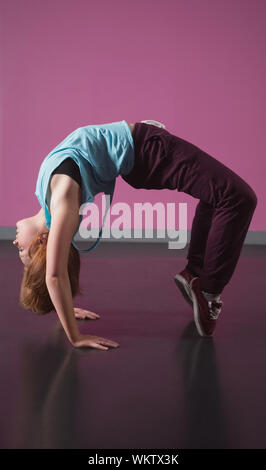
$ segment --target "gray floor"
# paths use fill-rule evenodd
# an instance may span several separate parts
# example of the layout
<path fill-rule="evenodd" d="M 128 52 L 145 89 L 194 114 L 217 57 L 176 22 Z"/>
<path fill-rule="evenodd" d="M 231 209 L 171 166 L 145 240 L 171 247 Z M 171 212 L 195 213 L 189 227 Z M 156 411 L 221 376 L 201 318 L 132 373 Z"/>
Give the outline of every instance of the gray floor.
<path fill-rule="evenodd" d="M 0 404 L 1 411 L 0 448 L 85 448 L 89 449 L 186 448 L 266 448 L 266 375 L 265 368 L 266 346 L 266 311 L 265 306 L 266 246 L 244 246 L 239 262 L 230 283 L 225 289 L 222 296 L 224 307 L 213 338 L 199 338 L 193 323 L 193 313 L 174 283 L 173 276 L 182 269 L 186 261 L 186 250 L 168 250 L 167 244 L 110 243 L 102 241 L 92 253 L 82 254 L 81 283 L 85 295 L 75 298 L 75 305 L 97 312 L 101 317 L 97 320 L 79 321 L 80 330 L 84 333 L 100 335 L 119 342 L 120 348 L 103 351 L 93 349 L 79 350 L 72 347 L 60 325 L 55 312 L 41 318 L 17 306 L 23 267 L 10 241 L 1 241 L 0 246 L 1 274 L 0 367 L 1 381 Z"/>

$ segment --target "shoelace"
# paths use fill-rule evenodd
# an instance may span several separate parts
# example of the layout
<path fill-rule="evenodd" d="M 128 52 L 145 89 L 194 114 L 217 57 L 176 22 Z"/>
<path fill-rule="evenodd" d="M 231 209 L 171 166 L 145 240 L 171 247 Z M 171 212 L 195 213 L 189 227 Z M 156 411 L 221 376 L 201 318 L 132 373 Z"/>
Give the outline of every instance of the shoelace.
<path fill-rule="evenodd" d="M 219 301 L 219 302 L 212 300 L 214 301 L 208 301 L 208 305 L 210 314 L 210 318 L 214 320 L 218 320 L 217 319 L 221 311 L 221 309 L 223 305 L 223 301 Z"/>

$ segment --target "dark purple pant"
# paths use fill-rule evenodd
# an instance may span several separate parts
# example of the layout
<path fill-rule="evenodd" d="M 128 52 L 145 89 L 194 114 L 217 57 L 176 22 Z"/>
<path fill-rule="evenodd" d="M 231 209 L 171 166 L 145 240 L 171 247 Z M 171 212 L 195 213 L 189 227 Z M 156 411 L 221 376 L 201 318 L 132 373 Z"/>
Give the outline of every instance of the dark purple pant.
<path fill-rule="evenodd" d="M 235 269 L 257 202 L 257 197 L 253 189 L 239 176 L 223 164 L 196 146 L 166 130 L 153 125 L 137 122 L 134 127 L 133 136 L 135 151 L 135 159 L 132 171 L 127 175 L 121 177 L 134 188 L 155 189 L 169 189 L 184 192 L 199 200 L 193 221 L 189 246 L 187 256 L 187 267 L 195 274 L 200 276 L 202 290 L 212 293 L 220 293 L 231 278 Z"/>

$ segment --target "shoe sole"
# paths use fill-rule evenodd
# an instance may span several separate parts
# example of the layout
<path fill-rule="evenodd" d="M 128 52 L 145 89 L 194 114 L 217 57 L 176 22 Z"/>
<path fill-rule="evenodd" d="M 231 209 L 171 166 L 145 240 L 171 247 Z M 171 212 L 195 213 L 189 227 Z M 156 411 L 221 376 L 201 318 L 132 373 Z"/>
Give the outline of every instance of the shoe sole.
<path fill-rule="evenodd" d="M 192 308 L 193 306 L 193 302 L 190 296 L 190 288 L 189 284 L 184 277 L 178 274 L 174 277 L 174 280 L 177 286 L 181 292 L 184 298 L 189 304 Z"/>
<path fill-rule="evenodd" d="M 198 304 L 197 299 L 195 294 L 191 285 L 194 278 L 191 281 L 190 285 L 190 289 L 193 302 L 194 319 L 197 330 L 201 337 L 202 336 L 207 336 L 209 337 L 213 335 L 207 335 L 204 331 L 200 322 Z"/>

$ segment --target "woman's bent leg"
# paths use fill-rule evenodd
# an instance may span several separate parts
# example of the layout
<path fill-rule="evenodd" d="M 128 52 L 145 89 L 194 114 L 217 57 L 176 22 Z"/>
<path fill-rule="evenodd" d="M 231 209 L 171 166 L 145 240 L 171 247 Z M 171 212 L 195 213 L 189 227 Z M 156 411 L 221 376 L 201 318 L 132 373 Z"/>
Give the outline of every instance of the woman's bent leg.
<path fill-rule="evenodd" d="M 230 281 L 239 258 L 249 226 L 257 204 L 257 199 L 256 195 L 250 186 L 241 179 L 236 177 L 234 185 L 232 181 L 231 184 L 215 209 L 214 212 L 206 246 L 203 270 L 200 275 L 201 289 L 206 292 L 213 293 L 221 293 L 226 284 Z"/>
<path fill-rule="evenodd" d="M 196 208 L 195 213 L 192 224 L 191 234 L 190 241 L 188 249 L 187 258 L 188 262 L 186 266 L 192 274 L 199 277 L 203 269 L 206 246 L 209 232 L 212 220 L 214 210 L 211 206 L 201 201 L 199 201 Z"/>
<path fill-rule="evenodd" d="M 168 132 L 167 130 L 143 123 L 136 123 L 134 128 L 133 135 L 135 150 L 135 159 L 134 166 L 130 174 L 122 178 L 135 188 L 154 189 L 170 189 L 184 192 L 200 200 L 193 223 L 192 232 L 192 240 L 189 250 L 189 259 L 194 260 L 201 269 L 200 280 L 202 290 L 211 293 L 220 293 L 231 278 L 236 266 L 257 202 L 256 194 L 250 186 L 239 176 L 223 164 L 193 144 Z"/>

